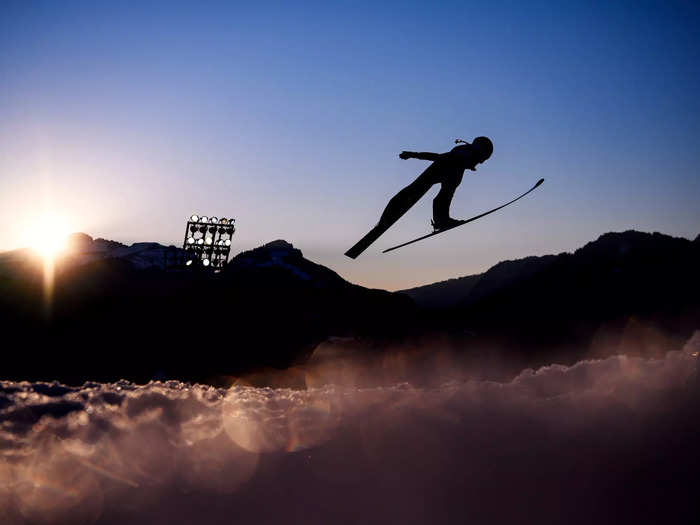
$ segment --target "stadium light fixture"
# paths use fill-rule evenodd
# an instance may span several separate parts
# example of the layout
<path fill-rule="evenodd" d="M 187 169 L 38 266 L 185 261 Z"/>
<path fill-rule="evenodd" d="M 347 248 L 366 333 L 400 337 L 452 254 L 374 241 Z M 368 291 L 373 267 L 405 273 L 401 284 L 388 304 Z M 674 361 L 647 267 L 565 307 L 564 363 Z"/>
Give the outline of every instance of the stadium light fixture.
<path fill-rule="evenodd" d="M 228 260 L 233 235 L 236 231 L 235 224 L 235 219 L 203 216 L 193 214 L 188 218 L 183 245 L 185 256 L 185 266 L 194 267 L 201 267 L 217 272 L 221 270 Z"/>

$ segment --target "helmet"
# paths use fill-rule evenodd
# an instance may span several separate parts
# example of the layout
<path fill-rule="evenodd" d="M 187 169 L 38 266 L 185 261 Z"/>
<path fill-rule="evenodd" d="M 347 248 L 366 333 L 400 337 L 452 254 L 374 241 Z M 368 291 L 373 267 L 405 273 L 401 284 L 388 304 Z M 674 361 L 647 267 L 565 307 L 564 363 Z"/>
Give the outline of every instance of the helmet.
<path fill-rule="evenodd" d="M 491 141 L 488 137 L 481 136 L 475 138 L 472 143 L 472 147 L 474 147 L 480 154 L 484 161 L 488 159 L 492 155 L 493 149 L 493 145 Z"/>

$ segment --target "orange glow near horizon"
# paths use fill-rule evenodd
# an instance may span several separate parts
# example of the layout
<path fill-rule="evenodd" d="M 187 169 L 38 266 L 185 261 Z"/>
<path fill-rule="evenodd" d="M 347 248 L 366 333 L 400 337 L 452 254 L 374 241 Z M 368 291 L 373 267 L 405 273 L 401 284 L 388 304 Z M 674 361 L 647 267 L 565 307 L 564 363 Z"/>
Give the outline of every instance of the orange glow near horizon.
<path fill-rule="evenodd" d="M 24 240 L 43 260 L 44 314 L 50 316 L 52 308 L 55 274 L 55 260 L 65 249 L 70 230 L 67 222 L 64 217 L 54 211 L 41 213 L 24 231 Z"/>
<path fill-rule="evenodd" d="M 67 240 L 70 230 L 66 220 L 60 215 L 54 212 L 46 212 L 38 216 L 37 219 L 26 228 L 24 235 L 25 241 L 34 251 L 45 259 L 53 259 L 65 249 Z"/>

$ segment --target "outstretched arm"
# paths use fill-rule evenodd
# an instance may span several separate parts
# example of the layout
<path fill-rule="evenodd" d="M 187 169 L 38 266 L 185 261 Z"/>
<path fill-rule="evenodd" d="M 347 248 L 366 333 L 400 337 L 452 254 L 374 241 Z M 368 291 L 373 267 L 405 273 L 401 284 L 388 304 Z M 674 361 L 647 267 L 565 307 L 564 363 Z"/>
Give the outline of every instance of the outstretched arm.
<path fill-rule="evenodd" d="M 410 158 L 414 158 L 416 159 L 434 161 L 441 157 L 442 154 L 427 152 L 417 152 L 403 151 L 399 156 L 400 158 L 405 160 Z"/>

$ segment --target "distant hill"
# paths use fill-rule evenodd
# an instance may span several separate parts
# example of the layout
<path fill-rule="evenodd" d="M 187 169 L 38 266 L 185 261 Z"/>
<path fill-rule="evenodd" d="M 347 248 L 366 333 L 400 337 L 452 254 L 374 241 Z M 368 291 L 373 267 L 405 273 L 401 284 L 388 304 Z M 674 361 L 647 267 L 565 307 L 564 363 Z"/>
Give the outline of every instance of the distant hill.
<path fill-rule="evenodd" d="M 503 311 L 515 311 L 520 306 L 529 306 L 523 311 L 518 311 L 516 315 L 532 317 L 537 307 L 559 316 L 569 312 L 585 317 L 595 318 L 603 314 L 658 312 L 667 309 L 671 311 L 698 302 L 697 290 L 700 283 L 700 243 L 657 233 L 652 234 L 632 231 L 617 233 L 607 233 L 572 253 L 563 253 L 555 256 L 533 257 L 500 263 L 488 270 L 474 288 L 460 301 L 459 306 L 473 315 L 485 316 L 491 307 Z"/>
<path fill-rule="evenodd" d="M 554 347 L 574 347 L 587 350 L 594 339 L 604 333 L 609 340 L 619 341 L 632 318 L 685 336 L 700 325 L 700 242 L 661 234 L 627 231 L 605 234 L 574 252 L 500 262 L 481 275 L 446 281 L 404 291 L 421 306 L 434 311 L 433 317 L 451 321 L 453 329 L 463 329 L 483 337 L 500 340 L 503 344 L 516 345 L 524 352 L 547 353 Z"/>
<path fill-rule="evenodd" d="M 547 266 L 554 260 L 555 256 L 549 254 L 548 256 L 538 257 L 533 256 L 511 261 L 504 261 L 497 264 L 484 273 L 452 279 L 401 291 L 412 298 L 419 306 L 430 309 L 446 309 L 453 308 L 466 302 L 474 302 L 481 298 L 485 298 L 501 289 L 528 278 Z"/>
<path fill-rule="evenodd" d="M 42 262 L 27 249 L 0 254 L 0 328 L 7 342 L 1 376 L 7 379 L 58 380 L 71 383 L 124 378 L 136 381 L 164 378 L 225 383 L 227 377 L 266 368 L 283 368 L 305 362 L 320 342 L 340 336 L 349 352 L 359 348 L 368 355 L 379 356 L 388 348 L 436 349 L 475 356 L 483 364 L 494 354 L 532 366 L 554 362 L 568 362 L 600 352 L 625 351 L 624 341 L 634 339 L 636 347 L 659 353 L 671 348 L 700 327 L 700 241 L 631 231 L 605 234 L 574 252 L 500 262 L 481 275 L 469 276 L 396 293 L 366 288 L 350 283 L 330 269 L 306 259 L 301 251 L 282 239 L 236 255 L 219 275 L 192 269 L 164 269 L 165 260 L 176 248 L 153 243 L 126 245 L 81 234 L 72 237 L 68 254 L 58 260 L 50 309 L 44 304 Z"/>
<path fill-rule="evenodd" d="M 2 377 L 22 379 L 57 379 L 74 384 L 87 380 L 115 380 L 123 377 L 143 382 L 158 377 L 205 381 L 267 367 L 283 368 L 304 359 L 318 343 L 333 335 L 379 339 L 403 332 L 417 314 L 414 304 L 408 297 L 381 290 L 374 290 L 351 284 L 329 269 L 305 259 L 301 251 L 282 240 L 236 255 L 221 274 L 184 270 L 165 271 L 161 266 L 166 248 L 155 243 L 141 243 L 130 246 L 79 236 L 67 255 L 58 260 L 51 314 L 46 316 L 42 301 L 41 263 L 26 249 L 0 255 L 0 328 L 7 340 L 18 342 L 14 350 L 5 352 Z"/>
<path fill-rule="evenodd" d="M 439 309 L 451 308 L 459 305 L 473 304 L 501 290 L 522 282 L 536 275 L 551 265 L 569 259 L 580 266 L 606 261 L 620 271 L 619 263 L 669 267 L 679 263 L 681 269 L 686 267 L 683 257 L 695 258 L 700 244 L 700 234 L 692 241 L 681 238 L 676 238 L 658 233 L 652 234 L 632 231 L 617 233 L 607 233 L 572 253 L 563 253 L 558 255 L 534 256 L 500 262 L 481 274 L 464 276 L 400 291 L 409 296 L 421 307 Z M 682 259 L 674 262 L 673 257 Z"/>
<path fill-rule="evenodd" d="M 167 259 L 173 259 L 183 251 L 175 246 L 166 246 L 153 242 L 143 242 L 127 245 L 114 241 L 99 238 L 95 239 L 84 233 L 74 233 L 68 237 L 66 253 L 62 257 L 66 264 L 75 265 L 81 265 L 101 260 L 118 259 L 129 262 L 134 266 L 141 269 L 154 267 L 165 268 Z M 11 272 L 31 263 L 37 258 L 30 249 L 21 249 L 0 253 L 0 275 L 4 272 Z"/>
<path fill-rule="evenodd" d="M 437 309 L 450 308 L 455 306 L 469 294 L 474 286 L 480 281 L 484 274 L 476 274 L 451 279 L 400 291 L 413 299 L 420 307 L 431 309 Z"/>

